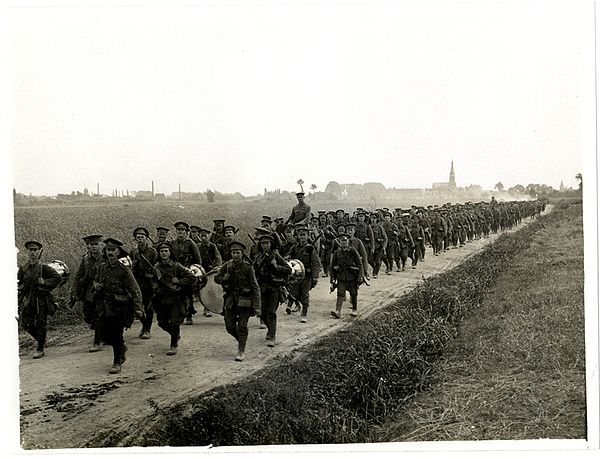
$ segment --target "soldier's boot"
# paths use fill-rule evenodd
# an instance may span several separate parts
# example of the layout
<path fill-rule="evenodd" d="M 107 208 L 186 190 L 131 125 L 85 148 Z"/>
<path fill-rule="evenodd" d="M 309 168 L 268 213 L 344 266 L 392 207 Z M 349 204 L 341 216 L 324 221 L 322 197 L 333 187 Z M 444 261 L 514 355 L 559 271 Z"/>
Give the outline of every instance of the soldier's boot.
<path fill-rule="evenodd" d="M 126 359 L 126 353 L 128 349 L 126 345 L 124 343 L 120 358 L 120 364 L 121 364 L 125 363 Z"/>
<path fill-rule="evenodd" d="M 353 297 L 355 298 L 351 298 L 352 307 L 351 316 L 356 317 L 358 316 L 357 307 L 357 297 Z"/>
<path fill-rule="evenodd" d="M 235 358 L 235 361 L 237 361 L 241 362 L 245 360 L 245 344 L 239 343 L 238 346 L 238 350 L 237 354 Z"/>
<path fill-rule="evenodd" d="M 38 359 L 44 357 L 45 353 L 44 354 L 43 343 L 41 346 L 38 342 L 38 345 L 36 351 L 33 353 L 32 358 L 34 359 Z"/>
<path fill-rule="evenodd" d="M 109 369 L 109 373 L 112 374 L 117 374 L 121 372 L 121 364 L 115 363 L 114 363 L 112 367 Z"/>
<path fill-rule="evenodd" d="M 336 308 L 334 312 L 332 309 L 331 314 L 333 318 L 340 319 L 341 317 L 341 312 L 343 303 L 345 298 L 341 297 L 337 297 L 336 304 Z"/>
<path fill-rule="evenodd" d="M 203 315 L 206 317 L 212 317 L 212 313 L 206 308 L 204 308 Z"/>

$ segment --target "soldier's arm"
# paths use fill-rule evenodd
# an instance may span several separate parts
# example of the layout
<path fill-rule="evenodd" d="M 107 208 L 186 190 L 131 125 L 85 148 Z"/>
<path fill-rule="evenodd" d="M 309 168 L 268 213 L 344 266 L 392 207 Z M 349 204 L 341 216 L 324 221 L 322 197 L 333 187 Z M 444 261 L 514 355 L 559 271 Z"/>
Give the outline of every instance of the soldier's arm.
<path fill-rule="evenodd" d="M 143 315 L 143 308 L 141 291 L 138 284 L 133 275 L 132 270 L 124 266 L 123 267 L 125 273 L 124 278 L 125 287 L 132 297 L 133 303 L 134 313 L 138 316 Z"/>
<path fill-rule="evenodd" d="M 75 274 L 72 279 L 70 294 L 73 298 L 78 296 L 78 292 L 80 288 L 83 279 L 85 275 L 85 265 L 83 257 L 80 262 L 79 266 Z"/>
<path fill-rule="evenodd" d="M 308 225 L 310 221 L 311 215 L 311 207 L 309 206 L 307 206 L 305 211 L 305 215 L 302 221 L 300 222 L 306 225 Z"/>
<path fill-rule="evenodd" d="M 202 260 L 200 252 L 198 246 L 192 240 L 191 248 L 192 260 L 192 264 L 202 264 Z"/>
<path fill-rule="evenodd" d="M 330 268 L 329 270 L 330 274 L 330 282 L 333 283 L 337 280 L 337 270 L 333 268 L 337 265 L 338 257 L 338 251 L 336 250 L 335 249 L 331 257 Z"/>
<path fill-rule="evenodd" d="M 261 301 L 260 288 L 257 282 L 254 269 L 249 265 L 248 270 L 247 279 L 249 283 L 250 287 L 252 291 L 252 302 L 254 310 L 261 310 Z"/>
<path fill-rule="evenodd" d="M 222 284 L 224 281 L 224 277 L 227 272 L 227 262 L 225 262 L 219 269 L 218 273 L 216 274 L 214 279 L 216 284 Z"/>
<path fill-rule="evenodd" d="M 61 283 L 62 279 L 60 275 L 53 269 L 46 265 L 42 265 L 41 277 L 44 279 L 44 283 L 40 286 L 38 286 L 38 290 L 43 291 L 49 292 L 55 288 Z"/>
<path fill-rule="evenodd" d="M 194 283 L 196 279 L 194 275 L 190 269 L 186 268 L 182 265 L 178 264 L 176 270 L 176 276 L 179 282 L 177 283 L 180 285 L 186 286 Z"/>
<path fill-rule="evenodd" d="M 216 267 L 220 267 L 223 263 L 221 255 L 219 250 L 217 246 L 215 245 L 213 245 L 214 253 L 214 266 Z"/>
<path fill-rule="evenodd" d="M 355 262 L 359 270 L 358 281 L 358 283 L 362 283 L 363 278 L 364 276 L 363 261 L 361 258 L 361 256 L 356 249 L 352 249 L 354 250 Z"/>
<path fill-rule="evenodd" d="M 277 263 L 277 267 L 276 270 L 278 273 L 287 274 L 291 274 L 292 270 L 291 268 L 281 255 L 277 252 L 275 254 L 275 258 Z"/>
<path fill-rule="evenodd" d="M 320 259 L 318 255 L 318 251 L 313 247 L 313 249 L 311 253 L 311 268 L 312 272 L 311 273 L 313 280 L 318 280 L 321 268 L 321 264 Z"/>

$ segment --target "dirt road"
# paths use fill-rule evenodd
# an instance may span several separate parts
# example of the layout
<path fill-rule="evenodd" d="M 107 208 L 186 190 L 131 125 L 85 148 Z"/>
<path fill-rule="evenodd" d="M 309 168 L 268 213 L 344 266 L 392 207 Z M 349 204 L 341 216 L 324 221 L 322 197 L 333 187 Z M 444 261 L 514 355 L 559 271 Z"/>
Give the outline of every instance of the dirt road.
<path fill-rule="evenodd" d="M 345 304 L 341 321 L 331 318 L 330 313 L 335 303 L 335 294 L 329 294 L 328 278 L 320 278 L 319 285 L 311 291 L 311 304 L 308 323 L 300 323 L 298 314 L 287 315 L 281 306 L 278 315 L 278 345 L 274 348 L 266 347 L 265 330 L 259 329 L 259 319 L 251 318 L 245 363 L 233 361 L 237 347 L 233 338 L 226 333 L 222 317 L 217 315 L 207 318 L 196 314 L 194 325 L 183 326 L 179 352 L 176 356 L 166 356 L 170 337 L 154 324 L 151 340 L 141 340 L 138 336 L 140 326 L 138 322 L 125 332 L 125 340 L 128 347 L 127 360 L 120 375 L 111 375 L 107 372 L 112 363 L 112 348 L 108 347 L 95 354 L 87 353 L 92 333 L 72 337 L 64 344 L 48 347 L 44 358 L 32 361 L 30 352 L 22 352 L 20 363 L 21 444 L 25 448 L 62 448 L 85 447 L 116 431 L 133 433 L 132 427 L 143 420 L 150 424 L 156 407 L 165 407 L 222 384 L 234 382 L 265 366 L 276 364 L 279 358 L 327 333 L 349 325 L 354 320 L 360 320 L 414 287 L 424 277 L 428 277 L 453 267 L 497 237 L 491 236 L 448 251 L 436 258 L 428 247 L 425 261 L 416 268 L 371 279 L 371 287 L 362 286 L 359 293 L 359 318 L 352 318 Z"/>

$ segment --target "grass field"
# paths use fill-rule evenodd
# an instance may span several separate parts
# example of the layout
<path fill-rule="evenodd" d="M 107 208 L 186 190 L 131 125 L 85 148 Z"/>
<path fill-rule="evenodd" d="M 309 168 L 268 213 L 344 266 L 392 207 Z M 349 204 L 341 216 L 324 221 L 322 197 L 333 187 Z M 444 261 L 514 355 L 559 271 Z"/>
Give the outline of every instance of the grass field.
<path fill-rule="evenodd" d="M 431 389 L 422 393 L 400 410 L 395 418 L 372 434 L 373 441 L 461 440 L 563 438 L 586 438 L 585 398 L 583 240 L 581 205 L 558 205 L 557 213 L 563 218 L 549 218 L 531 242 L 530 247 L 512 261 L 485 298 L 477 313 L 463 322 L 459 339 L 453 342 L 435 370 Z"/>

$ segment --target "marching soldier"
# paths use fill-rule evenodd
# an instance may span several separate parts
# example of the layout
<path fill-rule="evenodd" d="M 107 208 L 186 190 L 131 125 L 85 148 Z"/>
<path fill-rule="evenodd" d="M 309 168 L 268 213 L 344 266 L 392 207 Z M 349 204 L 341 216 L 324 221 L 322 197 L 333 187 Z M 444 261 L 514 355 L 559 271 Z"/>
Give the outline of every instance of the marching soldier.
<path fill-rule="evenodd" d="M 238 351 L 235 361 L 245 361 L 245 351 L 248 334 L 248 320 L 252 315 L 261 316 L 261 300 L 260 289 L 257 283 L 253 267 L 243 261 L 243 252 L 245 245 L 240 242 L 234 241 L 228 245 L 231 252 L 231 258 L 222 265 L 215 277 L 215 282 L 223 286 L 224 296 L 224 319 L 227 332 L 238 341 Z"/>
<path fill-rule="evenodd" d="M 87 248 L 87 253 L 83 255 L 78 269 L 73 278 L 70 299 L 70 303 L 73 304 L 78 300 L 82 302 L 82 306 L 85 323 L 89 325 L 90 329 L 94 330 L 94 337 L 92 346 L 89 348 L 89 352 L 98 352 L 101 348 L 101 343 L 98 335 L 97 322 L 95 307 L 93 300 L 94 296 L 93 281 L 98 267 L 105 261 L 102 255 L 102 235 L 90 235 L 83 238 Z"/>
<path fill-rule="evenodd" d="M 422 260 L 422 254 L 421 252 L 423 245 L 422 245 L 425 238 L 425 234 L 423 229 L 420 224 L 417 216 L 415 215 L 410 221 L 408 225 L 408 229 L 412 239 L 413 243 L 412 247 L 409 248 L 409 256 L 412 261 L 412 269 L 416 269 L 419 260 Z"/>
<path fill-rule="evenodd" d="M 373 233 L 374 249 L 370 259 L 370 263 L 373 270 L 372 277 L 377 279 L 381 265 L 382 257 L 386 256 L 387 245 L 388 245 L 387 235 L 383 227 L 379 222 L 379 217 L 377 213 L 373 213 L 370 218 L 371 221 L 370 226 Z"/>
<path fill-rule="evenodd" d="M 361 258 L 363 275 L 368 281 L 367 271 L 368 263 L 367 259 L 368 257 L 367 252 L 364 245 L 361 240 L 355 237 L 356 225 L 355 223 L 348 223 L 345 228 L 345 233 L 349 239 L 349 246 L 355 249 L 359 254 Z"/>
<path fill-rule="evenodd" d="M 210 242 L 209 237 L 210 231 L 206 229 L 200 228 L 199 233 L 200 242 L 197 245 L 200 252 L 202 262 L 202 266 L 207 274 L 219 268 L 222 264 L 222 257 L 215 243 Z M 203 309 L 203 315 L 206 317 L 212 317 L 212 313 L 205 307 Z"/>
<path fill-rule="evenodd" d="M 393 269 L 393 264 L 395 260 L 396 256 L 396 252 L 397 238 L 399 231 L 397 225 L 391 222 L 392 216 L 388 211 L 384 215 L 384 220 L 381 225 L 386 233 L 387 239 L 386 256 L 385 260 L 386 268 L 386 274 L 390 276 Z"/>
<path fill-rule="evenodd" d="M 295 231 L 298 241 L 291 247 L 286 259 L 298 259 L 303 263 L 305 270 L 305 278 L 301 281 L 296 283 L 290 284 L 289 288 L 291 297 L 288 301 L 288 307 L 285 312 L 291 313 L 291 306 L 293 300 L 299 301 L 302 305 L 301 322 L 306 323 L 310 300 L 309 295 L 310 290 L 317 285 L 320 271 L 320 262 L 318 254 L 312 245 L 308 244 L 308 228 L 302 224 L 295 225 Z"/>
<path fill-rule="evenodd" d="M 129 255 L 123 248 L 123 243 L 113 238 L 104 239 L 106 261 L 99 266 L 93 282 L 93 287 L 96 292 L 94 299 L 98 316 L 99 337 L 104 343 L 113 347 L 113 365 L 109 371 L 113 375 L 121 372 L 121 366 L 125 361 L 125 356 L 127 348 L 124 342 L 123 333 L 125 328 L 130 328 L 133 322 L 134 315 L 141 319 L 143 318 L 143 310 L 141 292 L 130 268 L 123 265 L 118 259 Z"/>
<path fill-rule="evenodd" d="M 415 243 L 407 226 L 409 215 L 408 213 L 403 213 L 401 219 L 399 219 L 397 224 L 399 233 L 397 237 L 398 243 L 398 250 L 396 256 L 397 271 L 405 271 L 406 262 L 408 258 L 409 252 Z"/>
<path fill-rule="evenodd" d="M 193 264 L 201 265 L 202 263 L 199 250 L 196 244 L 188 237 L 189 225 L 185 222 L 176 222 L 174 225 L 177 234 L 177 238 L 171 242 L 173 253 L 175 260 L 188 269 Z M 184 324 L 189 325 L 193 324 L 192 316 L 197 312 L 194 307 L 193 302 L 193 287 L 185 285 L 184 289 L 188 297 L 188 310 Z"/>
<path fill-rule="evenodd" d="M 223 229 L 223 237 L 220 243 L 217 244 L 218 249 L 222 257 L 223 262 L 230 260 L 232 258 L 231 254 L 230 245 L 234 240 L 234 236 L 237 231 L 235 227 L 231 225 L 226 225 Z"/>
<path fill-rule="evenodd" d="M 142 326 L 139 337 L 143 339 L 150 339 L 154 312 L 151 304 L 151 300 L 153 295 L 153 286 L 152 282 L 154 275 L 153 267 L 157 260 L 158 256 L 156 250 L 148 244 L 149 231 L 143 227 L 138 227 L 133 231 L 133 235 L 137 243 L 136 247 L 132 249 L 131 253 L 132 265 L 132 271 L 140 289 L 142 296 L 142 302 L 144 313 L 143 319 L 141 320 Z"/>
<path fill-rule="evenodd" d="M 224 236 L 224 232 L 225 220 L 223 219 L 217 219 L 213 220 L 214 227 L 210 238 L 210 242 L 211 242 L 217 245 L 220 243 Z"/>
<path fill-rule="evenodd" d="M 180 326 L 189 311 L 188 303 L 189 299 L 186 288 L 192 285 L 196 279 L 191 271 L 175 260 L 171 244 L 166 241 L 158 245 L 158 262 L 153 265 L 154 275 L 153 283 L 154 295 L 153 303 L 157 314 L 157 320 L 159 327 L 170 334 L 170 347 L 166 354 L 171 356 L 177 353 L 180 336 Z"/>
<path fill-rule="evenodd" d="M 261 250 L 254 261 L 253 265 L 261 294 L 261 318 L 268 328 L 266 339 L 269 347 L 275 346 L 276 342 L 277 310 L 279 305 L 280 289 L 284 283 L 286 278 L 292 272 L 291 268 L 276 250 L 272 249 L 273 237 L 267 233 L 259 237 L 259 242 L 261 246 Z"/>
<path fill-rule="evenodd" d="M 296 196 L 298 203 L 293 207 L 290 215 L 285 223 L 300 224 L 308 225 L 311 217 L 311 207 L 305 203 L 305 192 L 297 192 Z"/>
<path fill-rule="evenodd" d="M 369 259 L 373 256 L 374 252 L 374 236 L 373 231 L 371 227 L 366 221 L 366 213 L 362 210 L 358 210 L 356 217 L 356 228 L 355 237 L 361 240 L 367 253 L 367 258 Z M 364 273 L 366 278 L 367 274 L 367 270 L 365 269 Z"/>
<path fill-rule="evenodd" d="M 199 233 L 200 229 L 201 228 L 196 225 L 190 225 L 189 228 L 190 234 L 189 236 L 192 241 L 197 244 L 200 242 Z"/>
<path fill-rule="evenodd" d="M 32 357 L 37 360 L 45 355 L 44 350 L 47 332 L 47 317 L 55 312 L 56 304 L 52 296 L 51 291 L 60 285 L 62 281 L 60 274 L 40 261 L 42 244 L 36 241 L 29 241 L 24 244 L 28 252 L 28 262 L 20 267 L 17 274 L 18 284 L 18 308 L 20 322 L 25 330 L 36 340 L 37 347 Z"/>
<path fill-rule="evenodd" d="M 197 245 L 198 249 L 199 249 L 203 267 L 207 274 L 222 265 L 222 257 L 216 245 L 209 240 L 210 231 L 206 229 L 200 228 L 199 235 L 200 241 Z"/>
<path fill-rule="evenodd" d="M 334 253 L 331 260 L 330 274 L 331 292 L 337 288 L 337 293 L 336 310 L 331 312 L 332 316 L 337 319 L 341 319 L 341 311 L 347 290 L 350 295 L 352 309 L 351 316 L 357 316 L 358 289 L 363 280 L 363 263 L 359 254 L 355 249 L 349 246 L 349 236 L 346 234 L 341 234 L 338 239 L 340 246 Z"/>

